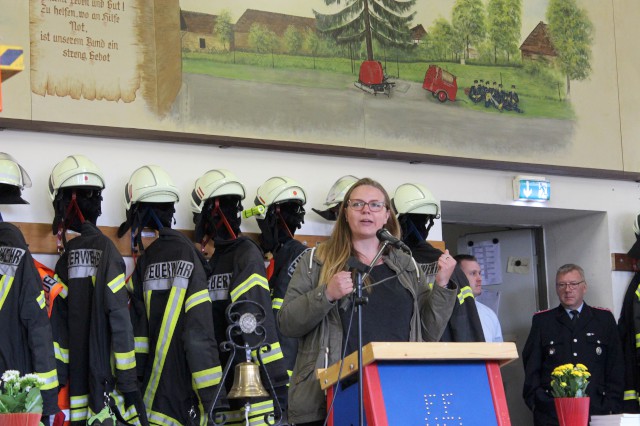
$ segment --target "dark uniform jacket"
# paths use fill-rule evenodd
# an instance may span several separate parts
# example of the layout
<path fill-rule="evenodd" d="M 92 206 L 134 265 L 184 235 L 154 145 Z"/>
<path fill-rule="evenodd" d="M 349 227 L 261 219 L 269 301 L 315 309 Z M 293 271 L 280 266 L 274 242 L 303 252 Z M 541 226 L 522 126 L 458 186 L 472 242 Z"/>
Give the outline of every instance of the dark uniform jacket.
<path fill-rule="evenodd" d="M 624 382 L 624 372 L 622 351 L 615 320 L 611 312 L 605 309 L 590 307 L 585 303 L 576 324 L 572 324 L 570 317 L 562 306 L 534 314 L 532 322 L 532 326 L 522 354 L 525 371 L 523 394 L 526 403 L 533 412 L 535 425 L 558 425 L 551 390 L 551 372 L 559 365 L 580 363 L 585 365 L 591 374 L 590 381 L 586 391 L 590 398 L 590 414 L 600 414 L 619 413 L 622 408 L 622 397 Z"/>
<path fill-rule="evenodd" d="M 269 286 L 271 290 L 272 304 L 274 317 L 277 317 L 278 312 L 281 308 L 289 282 L 302 255 L 309 248 L 299 241 L 292 238 L 287 241 L 283 244 L 273 253 L 274 263 L 274 269 L 273 274 L 269 280 Z M 297 352 L 297 339 L 283 336 L 278 329 L 278 336 L 284 356 L 288 373 L 291 376 L 293 369 Z"/>
<path fill-rule="evenodd" d="M 116 385 L 121 394 L 137 391 L 137 386 L 133 331 L 129 316 L 127 292 L 125 286 L 125 263 L 112 241 L 90 222 L 83 222 L 81 229 L 81 234 L 67 243 L 66 250 L 55 266 L 56 278 L 64 287 L 56 299 L 51 313 L 58 369 L 61 383 L 69 381 L 70 417 L 72 424 L 85 424 L 89 416 L 102 410 L 105 406 L 104 393 L 111 393 Z M 121 412 L 128 420 L 135 415 L 135 410 L 130 412 Z"/>
<path fill-rule="evenodd" d="M 630 283 L 625 294 L 620 317 L 618 323 L 618 327 L 623 348 L 625 367 L 624 408 L 624 413 L 636 413 L 640 412 L 640 304 L 640 273 L 636 273 Z"/>
<path fill-rule="evenodd" d="M 204 425 L 220 383 L 222 374 L 215 337 L 207 284 L 208 267 L 204 258 L 196 249 L 192 242 L 179 232 L 168 228 L 159 231 L 159 236 L 139 258 L 129 284 L 132 288 L 132 316 L 134 321 L 138 370 L 142 378 L 144 398 L 150 424 L 174 426 L 188 424 L 190 412 L 194 414 L 196 424 Z"/>
<path fill-rule="evenodd" d="M 264 263 L 264 257 L 261 250 L 256 243 L 247 237 L 241 236 L 234 240 L 214 239 L 215 252 L 209 262 L 212 272 L 209 282 L 209 293 L 213 303 L 213 315 L 217 338 L 226 341 L 226 330 L 229 324 L 224 312 L 231 303 L 243 300 L 249 300 L 258 304 L 264 309 L 265 316 L 263 324 L 266 334 L 265 344 L 270 345 L 270 352 L 263 350 L 261 356 L 274 387 L 279 388 L 281 393 L 285 393 L 288 380 L 283 354 L 278 338 Z M 260 421 L 265 413 L 274 409 L 271 400 L 252 403 L 250 418 L 252 424 Z M 254 347 L 263 336 L 243 335 L 244 341 Z M 233 364 L 247 360 L 243 351 L 237 351 Z M 225 366 L 228 360 L 228 352 L 220 354 Z M 226 386 L 229 390 L 232 380 L 232 374 L 228 374 Z M 246 306 L 240 311 L 254 311 L 254 306 Z M 267 386 L 267 379 L 262 375 L 263 384 Z M 257 363 L 257 355 L 254 350 L 253 358 Z M 231 403 L 232 408 L 241 408 Z"/>
<path fill-rule="evenodd" d="M 0 222 L 0 337 L 0 373 L 9 370 L 17 370 L 22 375 L 29 373 L 36 373 L 46 382 L 41 388 L 43 399 L 43 414 L 48 415 L 58 411 L 57 402 L 58 381 L 51 330 L 47 314 L 44 293 L 40 278 L 23 235 L 17 227 L 7 222 Z"/>
<path fill-rule="evenodd" d="M 457 286 L 458 295 L 458 299 L 443 335 L 440 341 L 445 342 L 484 342 L 485 338 L 476 305 L 475 299 L 467 278 L 459 265 L 456 265 L 454 271 L 450 280 Z M 436 262 L 443 253 L 428 242 L 424 241 L 410 248 L 411 248 L 414 259 L 418 262 L 429 279 L 429 272 L 425 269 L 430 269 L 429 264 Z M 436 268 L 432 268 L 434 273 Z"/>

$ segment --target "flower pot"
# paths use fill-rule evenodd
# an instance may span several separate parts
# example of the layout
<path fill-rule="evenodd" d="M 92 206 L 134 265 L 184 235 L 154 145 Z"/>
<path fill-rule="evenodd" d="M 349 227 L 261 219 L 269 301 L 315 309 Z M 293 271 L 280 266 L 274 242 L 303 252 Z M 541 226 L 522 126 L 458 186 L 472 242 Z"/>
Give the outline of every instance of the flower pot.
<path fill-rule="evenodd" d="M 41 417 L 41 413 L 7 413 L 5 414 L 0 414 L 0 426 L 38 426 L 40 422 Z"/>
<path fill-rule="evenodd" d="M 587 426 L 589 415 L 589 406 L 590 398 L 588 397 L 572 398 L 568 397 L 566 398 L 555 398 L 554 401 L 558 419 L 560 426 Z"/>

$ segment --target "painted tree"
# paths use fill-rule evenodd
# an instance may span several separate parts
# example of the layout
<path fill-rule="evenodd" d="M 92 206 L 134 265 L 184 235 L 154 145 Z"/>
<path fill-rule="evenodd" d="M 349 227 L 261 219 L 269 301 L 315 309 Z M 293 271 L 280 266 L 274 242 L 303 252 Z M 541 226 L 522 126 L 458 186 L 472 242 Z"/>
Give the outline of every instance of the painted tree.
<path fill-rule="evenodd" d="M 321 41 L 318 35 L 315 30 L 308 29 L 305 33 L 304 45 L 307 50 L 312 54 L 313 60 L 313 68 L 316 69 L 316 57 L 321 46 Z"/>
<path fill-rule="evenodd" d="M 314 11 L 319 31 L 333 35 L 338 43 L 345 44 L 364 41 L 366 46 L 367 60 L 374 60 L 373 47 L 373 39 L 386 46 L 406 46 L 411 45 L 410 28 L 415 12 L 410 12 L 417 0 L 344 0 L 345 7 L 337 13 L 331 14 L 324 14 Z M 340 4 L 342 0 L 324 0 L 326 5 Z"/>
<path fill-rule="evenodd" d="M 578 7 L 575 0 L 550 0 L 547 9 L 546 15 L 548 22 L 548 31 L 554 47 L 557 53 L 560 67 L 562 71 L 566 76 L 566 94 L 570 96 L 570 80 L 583 80 L 589 77 L 591 70 L 591 47 L 594 30 L 593 25 L 584 9 Z"/>
<path fill-rule="evenodd" d="M 272 30 L 261 24 L 254 23 L 250 26 L 248 41 L 249 39 L 249 45 L 258 53 L 271 53 L 272 63 L 272 67 L 275 67 L 274 51 L 278 45 L 278 37 Z"/>
<path fill-rule="evenodd" d="M 505 54 L 508 61 L 511 54 L 517 51 L 521 36 L 522 0 L 489 0 L 487 7 L 487 30 L 489 40 L 493 47 L 494 53 L 494 63 L 497 63 L 498 54 Z"/>
<path fill-rule="evenodd" d="M 464 42 L 465 48 L 465 57 L 469 58 L 469 49 L 472 44 L 481 42 L 484 39 L 486 31 L 485 22 L 485 12 L 482 0 L 456 0 L 452 12 L 452 24 L 454 29 L 460 38 Z"/>
<path fill-rule="evenodd" d="M 302 46 L 303 42 L 303 35 L 294 25 L 289 25 L 286 29 L 284 35 L 284 42 L 288 52 L 295 55 L 299 52 Z"/>
<path fill-rule="evenodd" d="M 440 17 L 434 21 L 427 32 L 427 44 L 429 49 L 431 50 L 430 55 L 433 59 L 448 59 L 448 54 L 454 55 L 458 52 L 456 48 L 456 35 L 452 26 L 446 19 Z"/>
<path fill-rule="evenodd" d="M 221 11 L 216 20 L 214 31 L 222 43 L 225 50 L 227 50 L 227 45 L 231 46 L 230 45 L 233 35 L 233 29 L 231 13 L 230 11 L 225 9 Z"/>

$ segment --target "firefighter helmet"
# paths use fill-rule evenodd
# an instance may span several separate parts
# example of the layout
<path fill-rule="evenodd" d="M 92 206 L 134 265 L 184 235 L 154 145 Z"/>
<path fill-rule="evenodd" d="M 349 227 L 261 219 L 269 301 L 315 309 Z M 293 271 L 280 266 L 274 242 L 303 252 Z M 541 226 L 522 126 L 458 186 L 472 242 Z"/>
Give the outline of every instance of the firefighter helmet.
<path fill-rule="evenodd" d="M 439 217 L 440 207 L 439 203 L 428 189 L 420 184 L 406 183 L 399 186 L 396 190 L 392 200 L 392 204 L 398 215 L 410 213 L 413 214 L 422 214 L 431 215 L 435 217 Z"/>
<path fill-rule="evenodd" d="M 4 184 L 18 187 L 20 190 L 31 187 L 32 182 L 28 174 L 12 156 L 6 153 L 0 153 L 0 184 Z"/>
<path fill-rule="evenodd" d="M 255 201 L 256 205 L 261 204 L 268 207 L 274 204 L 290 201 L 296 201 L 303 205 L 306 203 L 306 195 L 304 190 L 297 181 L 287 177 L 281 176 L 273 177 L 264 182 L 257 190 L 257 195 Z"/>
<path fill-rule="evenodd" d="M 134 171 L 125 187 L 124 203 L 127 210 L 131 209 L 131 205 L 139 202 L 160 203 L 172 202 L 174 203 L 179 201 L 179 193 L 171 178 L 164 169 L 156 165 L 147 165 L 141 167 Z"/>
<path fill-rule="evenodd" d="M 633 230 L 636 237 L 640 237 L 640 214 L 638 214 L 635 218 L 633 225 Z"/>
<path fill-rule="evenodd" d="M 324 204 L 330 208 L 335 206 L 344 201 L 344 197 L 349 190 L 353 184 L 360 179 L 351 175 L 345 175 L 337 180 L 330 189 L 327 195 L 326 200 Z"/>
<path fill-rule="evenodd" d="M 238 180 L 235 174 L 225 169 L 209 170 L 202 176 L 196 180 L 191 197 L 191 208 L 194 213 L 201 213 L 203 207 L 207 199 L 213 198 L 225 195 L 237 195 L 241 200 L 245 198 L 245 188 Z"/>
<path fill-rule="evenodd" d="M 58 193 L 61 188 L 72 187 L 89 187 L 102 189 L 105 187 L 102 172 L 93 162 L 83 155 L 70 155 L 55 165 L 51 173 L 49 181 L 49 194 L 52 201 L 55 200 Z"/>

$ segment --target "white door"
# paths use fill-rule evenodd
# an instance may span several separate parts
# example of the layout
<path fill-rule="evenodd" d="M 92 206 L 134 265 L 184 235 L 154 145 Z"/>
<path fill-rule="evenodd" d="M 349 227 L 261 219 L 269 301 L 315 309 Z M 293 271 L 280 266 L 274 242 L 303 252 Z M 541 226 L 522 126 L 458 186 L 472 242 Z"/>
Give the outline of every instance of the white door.
<path fill-rule="evenodd" d="M 476 254 L 483 270 L 483 292 L 499 292 L 499 303 L 497 313 L 500 320 L 504 341 L 515 341 L 520 357 L 527 338 L 531 324 L 532 315 L 537 311 L 537 262 L 534 234 L 532 229 L 520 229 L 515 230 L 468 234 L 458 238 L 458 254 Z M 533 425 L 532 415 L 522 399 L 522 390 L 524 378 L 524 370 L 521 358 L 501 368 L 501 371 L 512 425 Z M 495 284 L 484 286 L 488 282 L 495 282 Z"/>

